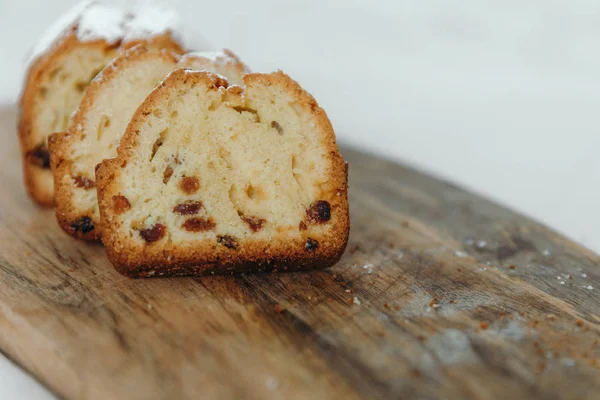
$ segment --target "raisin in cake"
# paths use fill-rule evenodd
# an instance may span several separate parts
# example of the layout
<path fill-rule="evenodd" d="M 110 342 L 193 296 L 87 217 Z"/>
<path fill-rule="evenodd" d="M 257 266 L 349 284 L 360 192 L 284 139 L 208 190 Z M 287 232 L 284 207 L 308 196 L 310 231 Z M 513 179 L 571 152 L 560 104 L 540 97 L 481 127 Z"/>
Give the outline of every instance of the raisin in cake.
<path fill-rule="evenodd" d="M 171 23 L 175 20 L 173 13 L 167 10 L 161 12 L 159 7 L 148 5 L 139 10 L 139 14 L 127 14 L 119 10 L 91 1 L 86 1 L 74 7 L 52 26 L 34 49 L 30 60 L 20 104 L 21 114 L 19 130 L 25 182 L 29 195 L 40 205 L 51 206 L 53 202 L 53 184 L 46 139 L 51 133 L 64 131 L 72 114 L 91 80 L 117 55 L 125 49 L 139 43 L 145 43 L 153 47 L 170 49 L 175 52 L 183 53 L 182 45 L 173 35 L 175 31 Z M 149 20 L 158 12 L 162 14 L 162 19 Z"/>
<path fill-rule="evenodd" d="M 311 96 L 283 72 L 268 74 L 246 74 L 243 80 L 244 86 L 229 86 L 225 79 L 213 73 L 176 69 L 146 99 L 133 116 L 119 147 L 117 158 L 103 161 L 96 170 L 96 174 L 103 240 L 110 260 L 121 273 L 134 277 L 186 275 L 279 269 L 290 270 L 328 267 L 338 260 L 346 246 L 349 230 L 346 165 L 338 150 L 333 129 L 325 113 Z"/>
<path fill-rule="evenodd" d="M 153 50 L 138 44 L 111 62 L 90 85 L 73 117 L 66 132 L 53 134 L 48 141 L 54 178 L 56 211 L 57 219 L 64 230 L 75 237 L 87 240 L 100 239 L 101 232 L 95 185 L 95 166 L 103 160 L 115 157 L 118 144 L 133 114 L 146 97 L 167 74 L 178 67 L 190 66 L 220 73 L 235 82 L 241 82 L 242 74 L 248 71 L 246 66 L 230 51 L 206 54 L 202 53 L 187 54 L 180 59 L 174 54 L 165 50 Z"/>

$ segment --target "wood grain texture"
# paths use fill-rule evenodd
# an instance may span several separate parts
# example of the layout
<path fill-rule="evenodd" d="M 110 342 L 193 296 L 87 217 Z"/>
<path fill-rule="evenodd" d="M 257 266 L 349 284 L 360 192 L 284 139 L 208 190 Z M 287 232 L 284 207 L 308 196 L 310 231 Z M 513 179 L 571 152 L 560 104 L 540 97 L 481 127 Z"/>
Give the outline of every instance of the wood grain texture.
<path fill-rule="evenodd" d="M 15 110 L 0 110 L 0 349 L 60 396 L 69 399 L 169 399 L 180 398 L 259 399 L 408 398 L 433 399 L 594 399 L 599 392 L 600 257 L 542 226 L 463 190 L 392 163 L 348 149 L 342 149 L 350 165 L 351 236 L 348 250 L 338 265 L 326 271 L 231 276 L 225 277 L 131 280 L 116 273 L 107 261 L 102 246 L 74 241 L 59 230 L 52 211 L 40 210 L 28 200 L 23 189 L 14 124 Z"/>

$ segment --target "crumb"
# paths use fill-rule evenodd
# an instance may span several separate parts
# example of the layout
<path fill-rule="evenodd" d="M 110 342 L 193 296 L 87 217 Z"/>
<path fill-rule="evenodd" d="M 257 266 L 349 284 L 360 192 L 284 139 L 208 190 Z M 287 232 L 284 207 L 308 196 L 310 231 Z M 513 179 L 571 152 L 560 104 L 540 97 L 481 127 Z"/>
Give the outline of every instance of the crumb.
<path fill-rule="evenodd" d="M 481 322 L 480 325 L 480 329 L 485 330 L 489 329 L 488 328 L 488 326 L 487 322 Z"/>
<path fill-rule="evenodd" d="M 354 300 L 351 298 L 347 299 L 346 303 L 350 305 L 354 304 Z"/>
<path fill-rule="evenodd" d="M 552 314 L 548 314 L 546 317 L 547 320 L 554 321 L 556 320 L 556 316 Z"/>
<path fill-rule="evenodd" d="M 71 268 L 72 269 L 68 269 L 68 272 L 71 273 L 75 271 L 75 270 Z"/>
<path fill-rule="evenodd" d="M 417 336 L 417 339 L 422 342 L 423 342 L 427 339 L 426 338 L 424 335 L 421 335 Z"/>
<path fill-rule="evenodd" d="M 416 378 L 421 378 L 423 376 L 422 372 L 418 369 L 413 369 L 410 371 L 412 376 Z"/>
<path fill-rule="evenodd" d="M 279 386 L 279 381 L 274 377 L 271 376 L 267 378 L 265 382 L 265 387 L 266 385 L 267 389 L 272 391 L 277 389 Z"/>
<path fill-rule="evenodd" d="M 455 304 L 457 302 L 453 299 L 452 299 L 448 302 L 451 304 Z"/>
<path fill-rule="evenodd" d="M 389 303 L 384 303 L 384 308 L 388 309 L 389 311 L 390 307 L 388 304 Z"/>
<path fill-rule="evenodd" d="M 351 293 L 351 290 L 349 289 L 345 289 L 346 294 L 347 293 Z"/>
<path fill-rule="evenodd" d="M 500 311 L 500 316 L 504 317 L 504 316 L 508 315 L 506 313 L 502 311 L 501 313 Z"/>
<path fill-rule="evenodd" d="M 333 298 L 329 297 L 328 300 L 328 302 L 333 302 Z"/>
<path fill-rule="evenodd" d="M 438 304 L 438 299 L 437 297 L 433 297 L 429 304 L 429 307 L 433 308 L 434 310 L 440 307 L 439 302 Z"/>
<path fill-rule="evenodd" d="M 576 321 L 576 325 L 579 326 L 583 326 L 583 321 L 581 319 L 577 319 Z"/>
<path fill-rule="evenodd" d="M 395 311 L 399 311 L 400 309 L 401 308 L 397 305 L 394 305 L 393 308 Z"/>
<path fill-rule="evenodd" d="M 284 311 L 285 309 L 284 307 L 279 304 L 277 304 L 274 306 L 274 310 L 276 313 L 280 313 Z"/>
<path fill-rule="evenodd" d="M 354 297 L 353 299 L 353 303 L 357 305 L 360 305 L 361 303 L 361 301 L 357 298 L 359 297 Z"/>
<path fill-rule="evenodd" d="M 152 306 L 149 302 L 147 305 L 148 309 L 152 309 Z"/>
<path fill-rule="evenodd" d="M 541 373 L 545 370 L 546 366 L 545 362 L 541 361 L 540 360 L 537 364 L 536 369 L 537 373 Z"/>
<path fill-rule="evenodd" d="M 463 270 L 460 268 L 458 268 L 457 271 L 460 272 Z"/>
<path fill-rule="evenodd" d="M 510 265 L 508 268 L 512 270 L 513 270 L 517 267 L 514 265 Z"/>
<path fill-rule="evenodd" d="M 403 221 L 401 224 L 402 227 L 405 228 L 409 228 L 410 225 L 408 221 Z"/>
<path fill-rule="evenodd" d="M 310 296 L 307 296 L 307 300 L 312 300 L 312 296 L 308 295 Z"/>

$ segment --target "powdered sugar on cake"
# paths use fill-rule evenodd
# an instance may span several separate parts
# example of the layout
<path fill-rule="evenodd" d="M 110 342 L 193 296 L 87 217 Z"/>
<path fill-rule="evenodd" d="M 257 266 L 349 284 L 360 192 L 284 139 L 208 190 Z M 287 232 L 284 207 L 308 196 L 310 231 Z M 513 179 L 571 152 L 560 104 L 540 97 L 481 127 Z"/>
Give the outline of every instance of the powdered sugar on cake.
<path fill-rule="evenodd" d="M 146 2 L 141 2 L 135 9 L 135 13 L 129 15 L 124 22 L 125 32 L 125 36 L 124 40 L 127 41 L 142 39 L 146 37 L 162 34 L 168 32 L 175 34 L 181 30 L 181 20 L 179 16 L 174 10 Z"/>
<path fill-rule="evenodd" d="M 213 70 L 216 67 L 227 67 L 237 69 L 242 74 L 250 72 L 245 65 L 241 62 L 237 56 L 225 48 L 224 50 L 215 52 L 192 52 L 185 54 L 182 58 L 181 63 L 188 63 L 192 69 L 199 70 L 204 70 L 208 67 Z"/>
<path fill-rule="evenodd" d="M 203 58 L 207 59 L 212 62 L 225 63 L 233 63 L 233 60 L 226 55 L 225 53 L 221 52 L 191 52 L 187 54 L 186 53 L 185 57 Z"/>
<path fill-rule="evenodd" d="M 89 42 L 99 40 L 103 40 L 111 44 L 120 40 L 124 36 L 123 21 L 125 16 L 123 12 L 117 9 L 98 4 L 85 9 L 79 20 L 76 33 L 79 40 L 83 42 Z"/>
<path fill-rule="evenodd" d="M 74 32 L 80 42 L 90 42 L 102 40 L 109 44 L 114 44 L 121 40 L 127 41 L 136 40 L 168 32 L 174 35 L 178 34 L 181 24 L 180 18 L 174 10 L 145 2 L 139 3 L 133 8 L 133 12 L 127 13 L 119 9 L 102 4 L 95 0 L 84 0 L 73 7 L 62 16 L 47 30 L 34 48 L 27 62 L 27 66 L 31 65 L 38 57 L 47 52 L 50 48 L 61 40 L 71 29 L 75 28 Z"/>
<path fill-rule="evenodd" d="M 83 11 L 93 3 L 89 0 L 77 4 L 56 20 L 43 34 L 37 43 L 33 48 L 27 62 L 28 65 L 39 56 L 44 53 L 53 45 L 57 38 L 58 38 L 65 34 L 67 30 L 71 27 L 80 16 Z"/>

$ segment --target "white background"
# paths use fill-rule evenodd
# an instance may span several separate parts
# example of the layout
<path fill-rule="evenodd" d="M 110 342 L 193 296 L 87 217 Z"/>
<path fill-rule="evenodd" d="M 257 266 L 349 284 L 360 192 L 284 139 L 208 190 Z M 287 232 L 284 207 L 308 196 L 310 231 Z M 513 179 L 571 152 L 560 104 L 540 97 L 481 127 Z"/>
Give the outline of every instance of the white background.
<path fill-rule="evenodd" d="M 354 0 L 283 1 L 279 0 L 170 0 L 183 14 L 189 44 L 210 43 L 216 48 L 227 47 L 237 52 L 256 72 L 283 69 L 310 91 L 327 111 L 340 141 L 383 154 L 464 186 L 537 219 L 598 252 L 600 248 L 600 157 L 599 111 L 600 101 L 600 3 L 596 0 L 454 0 Z M 40 34 L 74 0 L 0 0 L 0 107 L 12 107 L 20 87 L 23 59 Z M 5 400 L 50 398 L 38 387 L 0 356 L 0 397 Z"/>

